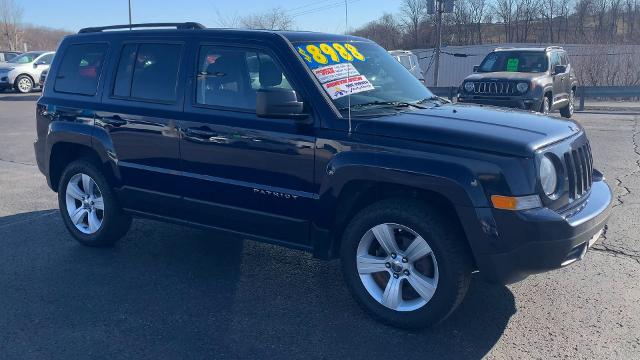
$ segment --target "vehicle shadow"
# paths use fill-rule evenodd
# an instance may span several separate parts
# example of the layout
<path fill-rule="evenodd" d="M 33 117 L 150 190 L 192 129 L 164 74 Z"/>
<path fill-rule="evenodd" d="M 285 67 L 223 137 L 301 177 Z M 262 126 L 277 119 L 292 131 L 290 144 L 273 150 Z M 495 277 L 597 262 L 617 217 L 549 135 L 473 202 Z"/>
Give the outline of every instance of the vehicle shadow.
<path fill-rule="evenodd" d="M 385 326 L 373 320 L 356 306 L 343 284 L 338 262 L 317 261 L 304 253 L 264 244 L 234 239 L 214 233 L 146 220 L 136 220 L 129 234 L 113 248 L 96 249 L 80 246 L 67 234 L 57 210 L 47 210 L 0 217 L 0 288 L 3 294 L 0 298 L 0 326 L 4 334 L 6 347 L 0 346 L 0 358 L 21 358 L 36 357 L 75 358 L 96 355 L 107 358 L 184 358 L 187 353 L 189 358 L 419 358 L 480 359 L 490 351 L 502 335 L 510 318 L 516 312 L 513 294 L 505 287 L 490 285 L 474 279 L 464 302 L 448 320 L 435 328 L 421 331 L 407 331 Z"/>
<path fill-rule="evenodd" d="M 0 92 L 0 101 L 36 101 L 40 96 L 41 95 L 37 93 L 35 94 L 25 94 L 27 95 L 19 94 L 4 94 Z"/>

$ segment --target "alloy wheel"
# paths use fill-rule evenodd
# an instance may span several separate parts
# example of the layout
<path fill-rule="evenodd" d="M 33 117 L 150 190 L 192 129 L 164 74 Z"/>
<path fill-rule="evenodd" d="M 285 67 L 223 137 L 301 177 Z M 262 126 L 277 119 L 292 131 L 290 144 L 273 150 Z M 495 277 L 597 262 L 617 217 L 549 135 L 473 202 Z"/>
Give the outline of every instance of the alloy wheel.
<path fill-rule="evenodd" d="M 356 254 L 357 269 L 362 283 L 370 295 L 379 303 L 390 309 L 398 311 L 413 311 L 423 307 L 431 300 L 437 290 L 439 272 L 435 255 L 426 240 L 413 230 L 405 226 L 391 223 L 385 223 L 374 226 L 365 233 L 359 243 Z"/>
<path fill-rule="evenodd" d="M 101 228 L 104 218 L 104 201 L 100 189 L 94 180 L 88 175 L 80 173 L 73 176 L 69 181 L 66 188 L 66 203 L 67 211 L 71 221 L 78 230 L 83 233 L 89 235 L 96 233 Z"/>
<path fill-rule="evenodd" d="M 33 87 L 33 85 L 30 79 L 26 77 L 22 77 L 18 82 L 18 87 L 19 91 L 23 93 L 27 93 L 31 91 Z"/>

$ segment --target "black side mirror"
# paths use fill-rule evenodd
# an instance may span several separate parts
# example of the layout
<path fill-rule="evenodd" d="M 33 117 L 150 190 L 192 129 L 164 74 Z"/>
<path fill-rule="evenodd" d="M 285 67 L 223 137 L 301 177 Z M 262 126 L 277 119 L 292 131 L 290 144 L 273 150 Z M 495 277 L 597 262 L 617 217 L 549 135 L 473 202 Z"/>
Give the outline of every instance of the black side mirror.
<path fill-rule="evenodd" d="M 305 119 L 309 116 L 303 112 L 304 107 L 304 103 L 298 100 L 296 92 L 290 89 L 276 88 L 257 89 L 256 108 L 256 112 L 257 116 L 267 118 L 278 118 L 301 119 Z"/>
<path fill-rule="evenodd" d="M 561 74 L 566 72 L 567 68 L 567 66 L 565 65 L 555 65 L 554 69 L 554 73 L 552 74 L 556 75 Z"/>
<path fill-rule="evenodd" d="M 474 74 L 476 72 L 478 72 L 479 66 L 480 65 L 477 65 L 473 66 L 473 70 Z"/>
<path fill-rule="evenodd" d="M 38 63 L 36 62 L 34 62 L 33 67 L 34 69 L 38 67 Z"/>

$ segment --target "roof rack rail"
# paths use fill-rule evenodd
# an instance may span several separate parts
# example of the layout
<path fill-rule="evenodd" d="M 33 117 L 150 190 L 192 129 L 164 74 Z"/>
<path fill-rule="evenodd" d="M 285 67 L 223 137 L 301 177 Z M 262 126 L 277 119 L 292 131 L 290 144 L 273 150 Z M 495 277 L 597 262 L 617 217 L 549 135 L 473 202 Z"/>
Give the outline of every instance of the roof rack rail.
<path fill-rule="evenodd" d="M 78 33 L 90 33 L 101 32 L 107 30 L 129 29 L 138 28 L 149 28 L 170 27 L 174 27 L 178 30 L 191 30 L 206 29 L 205 25 L 195 22 L 185 22 L 183 23 L 143 23 L 137 24 L 115 25 L 99 27 L 89 27 L 80 29 Z"/>
<path fill-rule="evenodd" d="M 547 46 L 546 49 L 547 50 L 557 49 L 558 50 L 563 50 L 565 49 L 561 46 Z"/>

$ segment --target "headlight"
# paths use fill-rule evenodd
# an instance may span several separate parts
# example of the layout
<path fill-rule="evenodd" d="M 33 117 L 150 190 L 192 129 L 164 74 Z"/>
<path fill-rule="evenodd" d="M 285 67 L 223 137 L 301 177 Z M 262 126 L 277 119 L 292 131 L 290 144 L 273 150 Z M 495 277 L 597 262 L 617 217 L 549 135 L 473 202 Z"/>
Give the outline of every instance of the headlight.
<path fill-rule="evenodd" d="M 539 172 L 539 176 L 543 190 L 547 196 L 553 195 L 556 191 L 558 182 L 556 169 L 554 164 L 552 160 L 546 156 L 543 156 L 540 162 Z"/>
<path fill-rule="evenodd" d="M 474 90 L 474 83 L 472 82 L 466 82 L 464 85 L 464 87 L 465 91 L 469 92 L 473 92 Z"/>
<path fill-rule="evenodd" d="M 526 92 L 529 88 L 529 84 L 525 82 L 518 82 L 516 86 L 517 90 L 522 93 Z"/>

